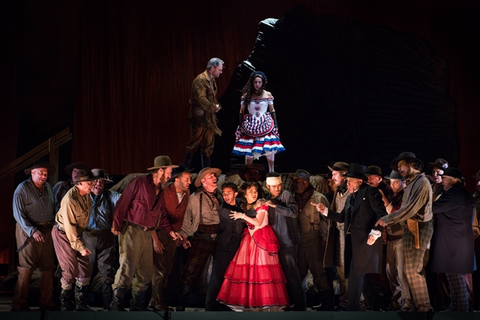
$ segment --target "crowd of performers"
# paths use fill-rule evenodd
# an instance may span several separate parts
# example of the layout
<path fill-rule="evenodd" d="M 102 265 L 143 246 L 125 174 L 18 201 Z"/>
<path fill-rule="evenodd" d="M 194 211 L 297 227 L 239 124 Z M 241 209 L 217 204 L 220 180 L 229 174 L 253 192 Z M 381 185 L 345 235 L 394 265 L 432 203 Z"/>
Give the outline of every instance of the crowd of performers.
<path fill-rule="evenodd" d="M 404 152 L 391 162 L 392 172 L 384 177 L 379 166 L 337 162 L 329 166 L 328 188 L 318 192 L 308 171 L 300 169 L 294 173 L 291 191 L 283 189 L 285 175 L 267 171 L 258 163 L 244 165 L 238 173 L 242 180 L 226 181 L 218 185 L 221 169 L 206 167 L 197 174 L 194 183 L 196 190 L 190 195 L 191 171 L 182 164 L 174 166 L 168 156 L 158 156 L 147 172 L 131 180 L 121 194 L 104 187 L 111 181 L 103 169 L 90 169 L 80 161 L 65 167 L 72 179 L 57 183 L 53 190 L 47 181 L 48 174 L 55 171 L 54 165 L 40 161 L 24 171 L 30 177 L 16 188 L 13 201 L 18 251 L 18 277 L 12 302 L 12 311 L 28 310 L 29 283 L 37 267 L 41 273 L 39 306 L 44 310 L 90 310 L 90 283 L 94 277 L 100 285 L 95 291 L 104 310 L 173 310 L 169 305 L 175 304 L 177 311 L 185 311 L 192 290 L 198 294 L 199 279 L 210 269 L 204 307 L 207 311 L 224 310 L 302 311 L 307 309 L 308 277 L 314 290 L 312 308 L 320 310 L 390 310 L 426 312 L 436 310 L 471 311 L 478 308 L 478 276 L 475 272 L 474 254 L 478 247 L 478 221 L 476 215 L 480 205 L 480 171 L 475 177 L 478 189 L 473 196 L 464 189 L 465 180 L 460 171 L 441 158 L 432 163 L 432 176 L 424 174 L 422 161 L 410 152 Z M 61 273 L 59 294 L 55 296 L 54 275 L 57 260 Z M 169 277 L 173 270 L 177 278 Z"/>
<path fill-rule="evenodd" d="M 18 276 L 12 301 L 12 311 L 28 310 L 29 285 L 34 271 L 40 270 L 40 309 L 89 311 L 92 278 L 97 280 L 96 292 L 104 310 L 117 311 L 172 310 L 184 311 L 203 274 L 209 274 L 204 306 L 206 311 L 228 310 L 243 311 L 305 311 L 308 305 L 320 311 L 390 310 L 412 312 L 429 312 L 434 310 L 471 311 L 480 307 L 479 276 L 475 271 L 475 252 L 479 251 L 480 170 L 475 177 L 477 190 L 472 197 L 465 188 L 466 179 L 443 158 L 429 164 L 433 173 L 426 176 L 424 163 L 412 152 L 403 152 L 391 162 L 391 174 L 384 175 L 380 167 L 337 161 L 328 166 L 330 174 L 323 188 L 314 187 L 310 173 L 299 168 L 293 175 L 292 188 L 284 188 L 284 175 L 274 172 L 275 154 L 286 150 L 280 141 L 273 95 L 264 89 L 268 79 L 262 71 L 253 72 L 242 91 L 238 125 L 232 154 L 245 157 L 245 164 L 238 173 L 242 181 L 226 181 L 218 185 L 221 169 L 210 167 L 215 135 L 220 133 L 215 114 L 222 109 L 216 98 L 216 79 L 222 74 L 224 62 L 212 57 L 205 71 L 197 76 L 192 83 L 190 119 L 190 138 L 186 146 L 185 164 L 173 165 L 169 156 L 157 156 L 146 174 L 139 174 L 119 193 L 105 187 L 111 182 L 104 169 L 91 169 L 82 162 L 76 162 L 64 168 L 69 180 L 59 182 L 52 188 L 46 179 L 57 169 L 49 162 L 37 162 L 24 171 L 30 177 L 16 188 L 13 200 L 18 258 Z M 195 176 L 194 189 L 191 193 L 193 155 L 199 150 L 202 169 Z M 57 261 L 61 271 L 59 293 L 55 295 L 54 276 Z M 268 171 L 252 160 L 267 157 Z M 307 298 L 307 292 L 314 292 L 313 304 Z"/>

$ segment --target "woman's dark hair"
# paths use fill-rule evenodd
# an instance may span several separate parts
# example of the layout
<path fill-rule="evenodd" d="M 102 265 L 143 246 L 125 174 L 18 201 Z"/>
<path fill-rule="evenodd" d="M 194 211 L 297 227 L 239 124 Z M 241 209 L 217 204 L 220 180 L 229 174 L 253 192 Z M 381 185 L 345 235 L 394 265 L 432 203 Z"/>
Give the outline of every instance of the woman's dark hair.
<path fill-rule="evenodd" d="M 255 187 L 257 191 L 257 193 L 260 189 L 260 185 L 256 182 L 244 182 L 246 183 L 242 184 L 239 190 L 241 192 L 242 196 L 241 200 L 242 202 L 241 206 L 244 211 L 248 210 L 247 209 L 247 205 L 248 205 L 245 195 L 247 190 L 251 188 L 251 187 Z"/>
<path fill-rule="evenodd" d="M 256 92 L 254 86 L 254 79 L 258 77 L 262 79 L 262 86 L 259 90 L 259 92 L 262 92 L 265 88 L 267 82 L 267 78 L 265 74 L 260 71 L 256 71 L 252 73 L 251 74 L 247 83 L 242 90 L 242 95 L 245 95 L 244 102 L 244 104 L 247 108 L 251 101 L 252 94 Z"/>

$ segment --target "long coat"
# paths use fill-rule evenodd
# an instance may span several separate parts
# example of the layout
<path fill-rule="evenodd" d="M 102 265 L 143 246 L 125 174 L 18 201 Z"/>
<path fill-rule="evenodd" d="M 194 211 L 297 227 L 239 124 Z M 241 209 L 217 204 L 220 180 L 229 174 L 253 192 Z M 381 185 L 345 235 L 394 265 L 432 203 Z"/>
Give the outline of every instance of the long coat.
<path fill-rule="evenodd" d="M 472 223 L 475 205 L 474 199 L 462 186 L 454 185 L 440 196 L 432 205 L 433 214 L 434 214 L 435 227 L 433 236 L 435 245 L 433 248 L 431 268 L 433 272 L 448 273 L 456 273 L 467 274 L 473 272 L 474 264 L 474 241 L 472 227 Z"/>
<path fill-rule="evenodd" d="M 363 182 L 358 191 L 348 196 L 344 209 L 339 213 L 328 210 L 328 218 L 338 222 L 345 222 L 344 232 L 346 236 L 345 245 L 345 265 L 346 273 L 350 272 L 350 264 L 352 260 L 357 273 L 381 273 L 382 269 L 382 264 L 383 244 L 380 237 L 372 246 L 367 244 L 367 240 L 372 229 L 376 229 L 375 224 L 379 218 L 387 214 L 380 192 Z M 355 197 L 354 200 L 352 207 L 352 197 Z"/>

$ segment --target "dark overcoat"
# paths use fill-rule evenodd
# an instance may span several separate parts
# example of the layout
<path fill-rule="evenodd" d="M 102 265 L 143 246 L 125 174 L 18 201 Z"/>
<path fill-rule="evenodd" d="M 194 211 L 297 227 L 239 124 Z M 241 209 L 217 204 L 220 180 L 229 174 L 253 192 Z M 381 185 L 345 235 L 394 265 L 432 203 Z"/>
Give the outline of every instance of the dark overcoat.
<path fill-rule="evenodd" d="M 382 264 L 383 244 L 380 237 L 372 246 L 367 244 L 367 240 L 372 229 L 376 229 L 383 232 L 383 228 L 374 227 L 379 218 L 387 214 L 381 194 L 377 189 L 363 183 L 357 192 L 349 195 L 346 201 L 345 207 L 339 214 L 328 209 L 328 218 L 338 222 L 345 222 L 344 231 L 346 236 L 345 245 L 345 265 L 346 273 L 349 273 L 352 260 L 357 273 L 381 273 L 382 269 Z"/>
<path fill-rule="evenodd" d="M 474 245 L 472 223 L 475 205 L 474 198 L 462 186 L 454 185 L 440 196 L 432 205 L 432 209 L 434 216 L 435 225 L 433 237 L 435 245 L 433 248 L 431 269 L 433 272 L 446 273 L 455 273 L 468 274 L 473 272 L 474 264 Z"/>

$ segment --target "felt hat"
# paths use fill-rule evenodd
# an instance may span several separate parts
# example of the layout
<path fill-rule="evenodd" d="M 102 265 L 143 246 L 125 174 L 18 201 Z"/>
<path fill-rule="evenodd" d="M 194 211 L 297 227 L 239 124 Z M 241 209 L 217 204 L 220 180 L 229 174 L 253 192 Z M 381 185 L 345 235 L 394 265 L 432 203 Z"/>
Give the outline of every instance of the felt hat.
<path fill-rule="evenodd" d="M 157 156 L 154 160 L 154 166 L 147 169 L 148 171 L 157 169 L 170 167 L 175 168 L 176 168 L 179 166 L 171 164 L 171 160 L 169 156 L 163 155 L 159 155 L 161 156 Z"/>
<path fill-rule="evenodd" d="M 114 181 L 110 179 L 109 179 L 108 175 L 104 169 L 100 169 L 96 168 L 91 170 L 94 176 L 95 180 L 97 180 L 101 179 L 107 183 L 111 183 Z"/>
<path fill-rule="evenodd" d="M 463 177 L 463 176 L 460 170 L 456 168 L 452 167 L 449 167 L 445 169 L 443 174 L 440 176 L 449 176 L 455 178 L 462 179 Z"/>
<path fill-rule="evenodd" d="M 220 176 L 221 172 L 221 170 L 217 168 L 204 167 L 200 172 L 199 172 L 195 181 L 195 187 L 200 187 L 201 185 L 201 180 L 207 175 L 211 173 L 214 173 L 217 178 Z"/>
<path fill-rule="evenodd" d="M 402 160 L 414 160 L 418 162 L 422 167 L 423 168 L 424 166 L 422 161 L 416 157 L 416 155 L 412 152 L 403 152 L 391 162 L 390 166 L 392 170 L 398 171 L 398 162 L 400 162 Z"/>
<path fill-rule="evenodd" d="M 64 172 L 69 176 L 73 175 L 72 174 L 73 169 L 86 170 L 90 170 L 90 168 L 84 163 L 80 161 L 77 161 L 65 167 Z"/>
<path fill-rule="evenodd" d="M 94 175 L 91 170 L 80 170 L 77 172 L 76 179 L 76 183 L 88 181 L 93 181 L 97 179 Z"/>
<path fill-rule="evenodd" d="M 372 175 L 382 176 L 382 170 L 379 166 L 373 165 L 371 165 L 367 167 L 365 175 L 367 176 Z"/>
<path fill-rule="evenodd" d="M 349 165 L 348 172 L 343 176 L 349 178 L 355 178 L 359 179 L 366 180 L 366 175 L 365 177 L 366 170 L 366 166 L 364 165 L 354 163 L 350 163 Z"/>
<path fill-rule="evenodd" d="M 349 164 L 345 162 L 335 162 L 332 166 L 328 166 L 329 170 L 332 171 L 348 171 L 349 167 Z"/>
<path fill-rule="evenodd" d="M 56 167 L 48 162 L 39 160 L 33 163 L 31 167 L 24 169 L 24 173 L 27 175 L 30 175 L 32 169 L 41 168 L 45 168 L 48 170 L 48 174 L 51 175 L 52 175 L 55 173 L 56 169 Z"/>
<path fill-rule="evenodd" d="M 265 168 L 262 164 L 258 163 L 253 163 L 249 164 L 246 164 L 241 166 L 239 170 L 238 174 L 242 180 L 246 181 L 245 174 L 251 170 L 253 170 L 258 171 L 261 176 L 260 181 L 264 181 L 266 178 L 266 173 L 267 173 Z"/>
<path fill-rule="evenodd" d="M 180 175 L 185 172 L 185 173 L 189 173 L 194 169 L 190 169 L 186 167 L 183 163 L 182 163 L 172 169 L 171 177 L 170 179 L 172 180 L 179 176 Z"/>
<path fill-rule="evenodd" d="M 443 170 L 445 170 L 449 165 L 447 160 L 440 158 L 438 158 L 434 161 L 436 162 L 430 162 L 429 165 L 433 167 L 431 168 L 437 168 Z"/>
<path fill-rule="evenodd" d="M 405 180 L 405 178 L 404 177 L 400 175 L 400 173 L 394 170 L 392 170 L 390 174 L 390 175 L 384 177 L 385 179 L 392 180 Z"/>

